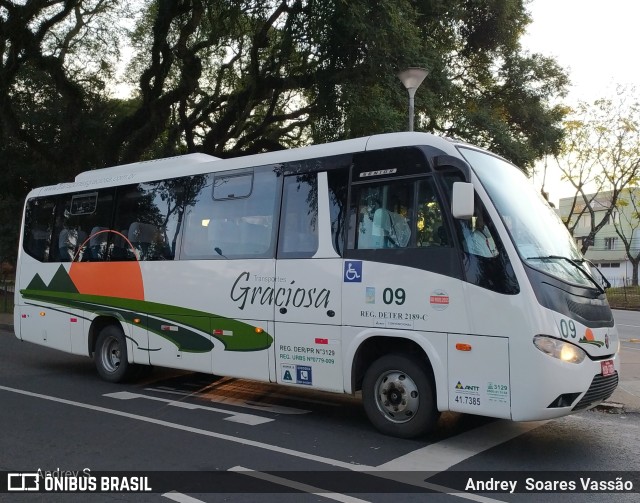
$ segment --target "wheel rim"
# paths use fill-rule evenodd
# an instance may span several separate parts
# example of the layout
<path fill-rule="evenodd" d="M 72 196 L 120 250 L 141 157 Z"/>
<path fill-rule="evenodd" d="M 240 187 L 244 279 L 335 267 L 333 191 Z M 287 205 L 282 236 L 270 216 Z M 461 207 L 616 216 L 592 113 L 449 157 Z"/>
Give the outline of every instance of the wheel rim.
<path fill-rule="evenodd" d="M 120 344 L 117 338 L 111 336 L 103 343 L 101 350 L 101 360 L 103 368 L 110 373 L 116 372 L 120 366 L 121 360 L 121 351 Z"/>
<path fill-rule="evenodd" d="M 375 386 L 375 393 L 376 403 L 378 408 L 388 420 L 394 423 L 404 423 L 409 421 L 416 415 L 419 405 L 419 394 L 417 386 L 410 376 L 403 372 L 396 370 L 392 370 L 384 373 L 377 379 Z"/>

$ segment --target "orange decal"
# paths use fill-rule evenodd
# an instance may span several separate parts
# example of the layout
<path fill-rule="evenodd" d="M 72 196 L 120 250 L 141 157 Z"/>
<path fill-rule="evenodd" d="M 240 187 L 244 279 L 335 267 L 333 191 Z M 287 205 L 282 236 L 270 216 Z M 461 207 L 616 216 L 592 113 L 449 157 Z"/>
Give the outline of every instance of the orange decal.
<path fill-rule="evenodd" d="M 594 341 L 595 339 L 594 335 L 591 329 L 589 328 L 587 328 L 585 332 L 585 339 L 589 341 Z"/>
<path fill-rule="evenodd" d="M 144 300 L 144 289 L 140 267 L 138 261 L 122 262 L 74 262 L 70 266 L 69 275 L 80 294 L 84 294 L 140 300 Z M 133 254 L 138 257 L 136 250 L 124 234 L 114 230 L 104 229 L 88 237 L 81 247 L 84 248 L 90 244 L 92 239 L 101 234 L 111 233 L 119 237 L 126 243 Z"/>
<path fill-rule="evenodd" d="M 144 290 L 141 271 L 138 262 L 73 262 L 69 274 L 79 293 L 83 294 L 104 296 L 140 300 L 144 300 Z"/>

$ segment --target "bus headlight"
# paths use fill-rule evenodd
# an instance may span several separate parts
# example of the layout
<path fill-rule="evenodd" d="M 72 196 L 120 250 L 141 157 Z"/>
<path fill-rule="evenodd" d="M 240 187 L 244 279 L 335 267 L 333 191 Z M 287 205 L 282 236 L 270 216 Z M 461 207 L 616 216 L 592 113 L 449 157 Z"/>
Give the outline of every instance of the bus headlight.
<path fill-rule="evenodd" d="M 585 351 L 579 347 L 570 343 L 552 337 L 541 335 L 536 335 L 533 339 L 533 343 L 539 350 L 548 355 L 569 363 L 580 363 L 585 359 L 586 355 Z"/>

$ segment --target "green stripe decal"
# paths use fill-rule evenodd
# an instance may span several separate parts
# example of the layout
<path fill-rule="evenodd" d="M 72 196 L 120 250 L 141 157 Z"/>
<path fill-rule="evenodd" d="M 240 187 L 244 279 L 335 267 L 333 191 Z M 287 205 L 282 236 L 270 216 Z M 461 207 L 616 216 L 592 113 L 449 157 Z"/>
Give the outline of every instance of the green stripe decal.
<path fill-rule="evenodd" d="M 140 326 L 133 321 L 136 317 L 146 319 L 147 330 L 172 342 L 180 351 L 201 353 L 210 351 L 214 346 L 209 337 L 219 340 L 227 351 L 257 351 L 269 348 L 273 342 L 273 337 L 266 332 L 257 333 L 255 326 L 236 320 L 201 311 L 170 305 L 140 300 L 82 294 L 68 291 L 54 291 L 38 288 L 38 282 L 32 282 L 27 289 L 20 291 L 24 298 L 91 312 L 98 314 L 116 315 L 120 320 L 131 325 Z M 216 335 L 212 333 L 214 329 L 232 333 L 232 336 Z M 167 329 L 167 325 L 173 325 L 173 330 Z"/>

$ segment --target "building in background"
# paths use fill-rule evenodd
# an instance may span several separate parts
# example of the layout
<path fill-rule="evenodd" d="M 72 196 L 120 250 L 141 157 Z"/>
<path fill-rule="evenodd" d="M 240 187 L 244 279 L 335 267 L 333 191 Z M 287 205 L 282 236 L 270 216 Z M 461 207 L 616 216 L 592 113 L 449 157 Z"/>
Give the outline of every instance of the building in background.
<path fill-rule="evenodd" d="M 640 188 L 636 187 L 628 190 L 624 190 L 619 199 L 627 204 L 619 204 L 595 237 L 594 241 L 587 250 L 585 257 L 596 265 L 614 287 L 631 285 L 633 268 L 626 251 L 624 241 L 616 230 L 616 226 L 631 244 L 630 252 L 632 256 L 638 256 L 640 252 L 640 223 L 638 219 L 638 210 L 640 206 Z M 575 218 L 579 219 L 573 233 L 578 249 L 582 247 L 584 241 L 588 236 L 591 230 L 591 215 L 589 211 L 583 211 L 585 207 L 584 203 L 578 200 L 572 216 L 571 224 L 575 223 Z M 590 204 L 595 213 L 595 226 L 600 223 L 611 204 L 611 192 L 607 191 L 597 194 L 592 194 L 586 197 L 592 202 Z M 565 222 L 570 212 L 574 197 L 560 199 L 558 213 Z"/>

